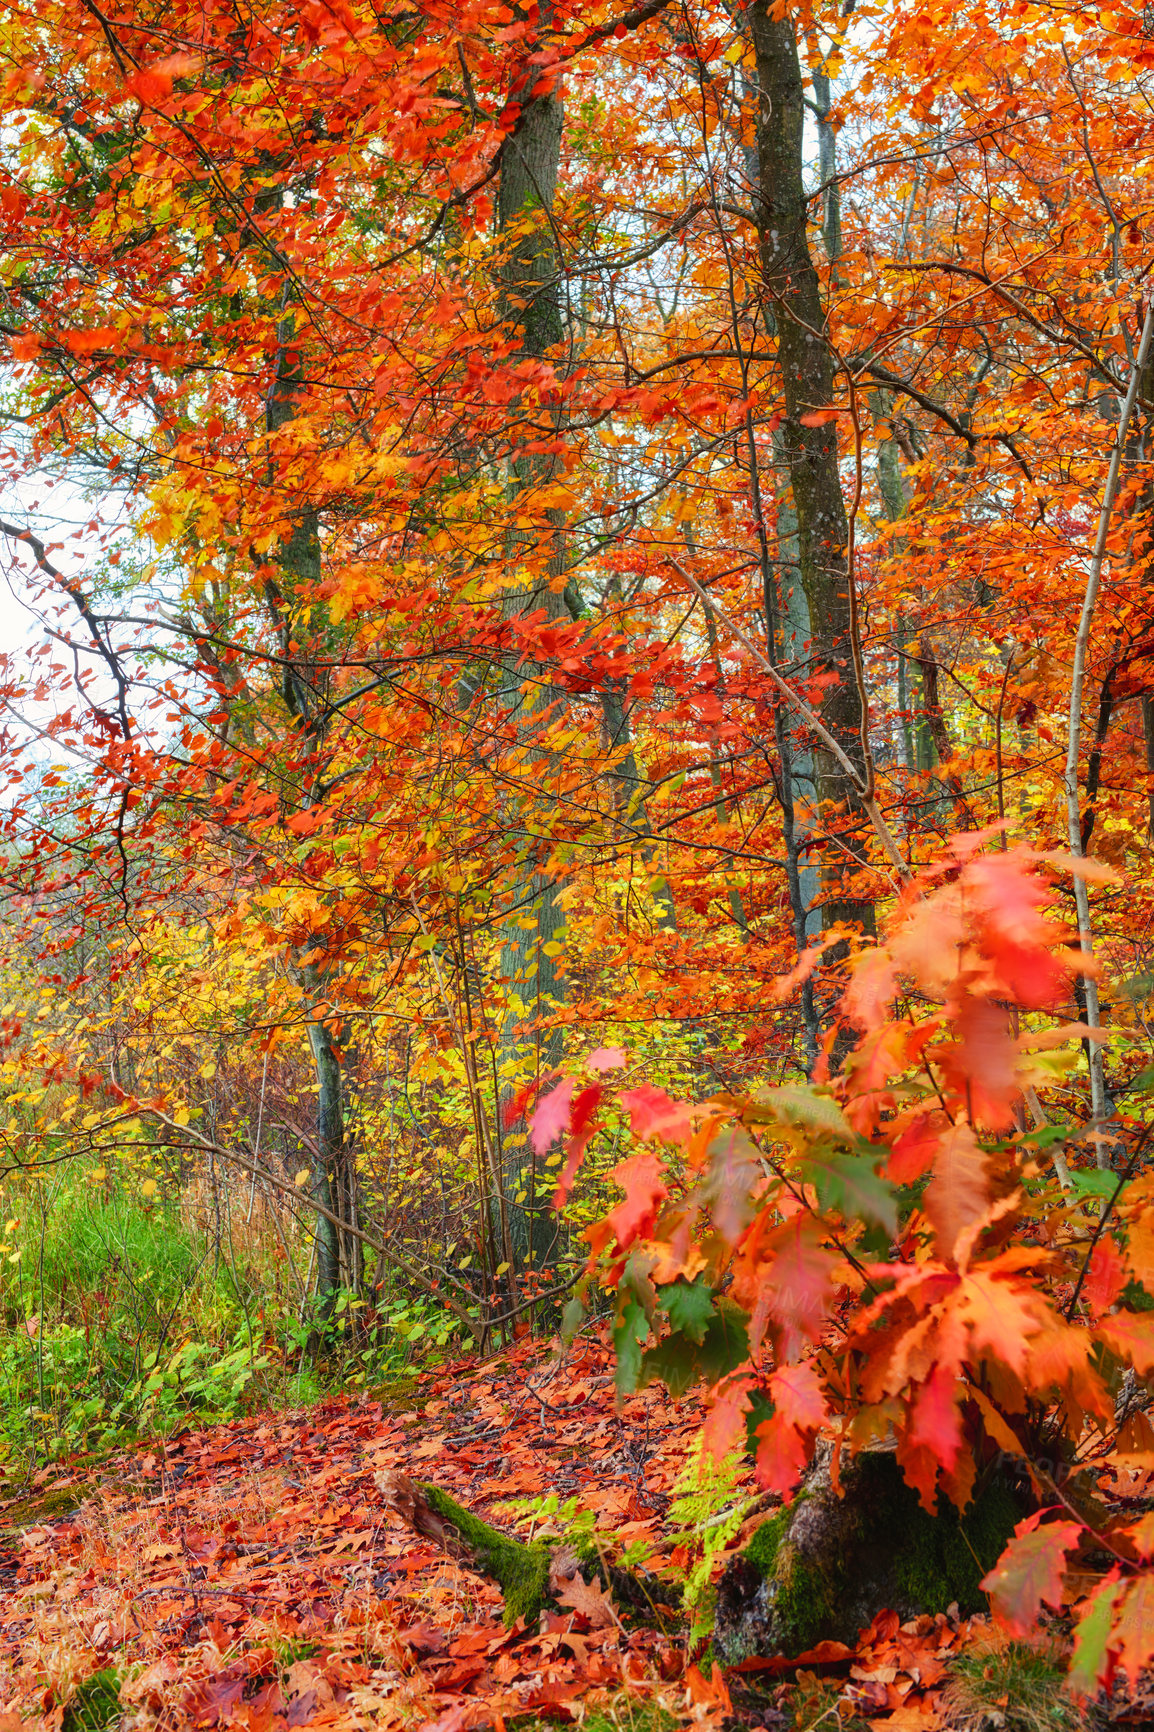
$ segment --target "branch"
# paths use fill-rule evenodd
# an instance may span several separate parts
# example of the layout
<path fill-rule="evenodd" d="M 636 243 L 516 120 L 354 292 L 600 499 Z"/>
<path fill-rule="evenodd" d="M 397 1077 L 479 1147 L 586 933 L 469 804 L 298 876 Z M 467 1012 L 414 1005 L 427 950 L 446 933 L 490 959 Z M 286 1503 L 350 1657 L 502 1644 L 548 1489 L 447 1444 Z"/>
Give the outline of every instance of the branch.
<path fill-rule="evenodd" d="M 844 750 L 810 707 L 782 677 L 762 652 L 679 562 L 667 554 L 666 561 L 728 628 L 746 650 L 769 675 L 785 699 L 798 713 L 836 760 L 860 800 L 890 862 L 901 880 L 909 880 L 911 872 L 873 794 Z"/>

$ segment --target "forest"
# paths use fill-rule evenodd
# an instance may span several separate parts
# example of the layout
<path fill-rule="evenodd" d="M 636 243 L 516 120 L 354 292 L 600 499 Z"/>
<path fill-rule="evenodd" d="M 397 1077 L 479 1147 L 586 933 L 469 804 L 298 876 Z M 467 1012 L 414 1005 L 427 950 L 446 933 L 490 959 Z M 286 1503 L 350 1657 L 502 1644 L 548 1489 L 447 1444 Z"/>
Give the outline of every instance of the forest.
<path fill-rule="evenodd" d="M 0 18 L 0 1728 L 484 1729 L 1057 1732 L 1154 1722 L 1154 5 L 1117 0 L 10 0 Z"/>

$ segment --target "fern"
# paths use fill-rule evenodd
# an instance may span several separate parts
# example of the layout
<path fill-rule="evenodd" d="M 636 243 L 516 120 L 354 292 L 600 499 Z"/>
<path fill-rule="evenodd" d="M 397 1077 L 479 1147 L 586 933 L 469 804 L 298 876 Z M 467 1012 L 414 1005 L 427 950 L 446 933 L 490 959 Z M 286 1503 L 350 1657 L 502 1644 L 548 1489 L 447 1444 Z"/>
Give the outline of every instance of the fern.
<path fill-rule="evenodd" d="M 712 1628 L 714 1599 L 711 1582 L 715 1561 L 737 1534 L 755 1496 L 746 1493 L 734 1501 L 744 1464 L 740 1452 L 733 1452 L 719 1463 L 703 1446 L 702 1437 L 695 1439 L 686 1464 L 674 1487 L 677 1495 L 670 1506 L 670 1517 L 683 1529 L 670 1537 L 674 1543 L 688 1546 L 692 1560 L 684 1583 L 683 1604 L 692 1617 L 690 1641 L 707 1636 Z"/>

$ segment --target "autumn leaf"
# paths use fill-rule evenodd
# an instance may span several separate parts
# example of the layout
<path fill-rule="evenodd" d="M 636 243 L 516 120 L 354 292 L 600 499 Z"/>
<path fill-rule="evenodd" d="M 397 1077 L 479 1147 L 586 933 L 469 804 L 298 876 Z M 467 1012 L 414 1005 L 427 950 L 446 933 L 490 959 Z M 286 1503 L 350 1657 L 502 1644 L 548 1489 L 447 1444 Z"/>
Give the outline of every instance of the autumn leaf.
<path fill-rule="evenodd" d="M 610 1628 L 619 1623 L 609 1590 L 601 1585 L 587 1583 L 579 1570 L 554 1592 L 559 1605 L 570 1609 L 586 1619 L 592 1629 Z"/>
<path fill-rule="evenodd" d="M 990 1194 L 985 1152 L 980 1146 L 971 1126 L 962 1123 L 944 1130 L 934 1156 L 932 1179 L 925 1193 L 924 1206 L 935 1232 L 938 1255 L 946 1261 L 953 1255 L 960 1233 L 983 1217 L 987 1208 Z"/>
<path fill-rule="evenodd" d="M 952 1472 L 962 1443 L 961 1416 L 958 1403 L 965 1393 L 952 1367 L 940 1364 L 914 1392 L 911 1408 L 910 1440 L 929 1450 L 947 1473 Z"/>
<path fill-rule="evenodd" d="M 529 1119 L 531 1147 L 538 1156 L 546 1154 L 553 1143 L 561 1137 L 568 1126 L 570 1105 L 575 1085 L 572 1078 L 564 1077 L 539 1102 Z"/>
<path fill-rule="evenodd" d="M 1114 1352 L 1131 1363 L 1140 1375 L 1147 1376 L 1154 1368 L 1154 1313 L 1134 1313 L 1121 1311 L 1097 1318 L 1096 1331 Z"/>
<path fill-rule="evenodd" d="M 1082 1290 L 1091 1318 L 1097 1319 L 1114 1304 L 1126 1283 L 1127 1277 L 1127 1263 L 1121 1254 L 1112 1235 L 1107 1233 L 1100 1237 L 1090 1255 Z"/>
<path fill-rule="evenodd" d="M 690 1132 L 690 1117 L 688 1108 L 682 1103 L 675 1102 L 662 1090 L 647 1084 L 624 1093 L 619 1097 L 629 1113 L 633 1134 L 644 1140 L 657 1139 L 672 1142 L 687 1142 Z"/>
<path fill-rule="evenodd" d="M 610 1212 L 607 1218 L 620 1248 L 625 1249 L 652 1227 L 660 1203 L 669 1194 L 664 1179 L 664 1164 L 655 1154 L 643 1151 L 614 1167 L 612 1176 L 625 1193 L 625 1199 Z"/>
<path fill-rule="evenodd" d="M 1040 1512 L 1017 1523 L 1014 1535 L 994 1567 L 980 1584 L 990 1596 L 995 1615 L 1013 1634 L 1024 1635 L 1033 1628 L 1043 1603 L 1058 1610 L 1062 1605 L 1067 1554 L 1080 1543 L 1083 1530 L 1078 1522 L 1060 1521 L 1039 1526 L 1046 1512 Z"/>
<path fill-rule="evenodd" d="M 740 1252 L 734 1268 L 733 1294 L 750 1314 L 750 1339 L 759 1346 L 768 1327 L 772 1329 L 781 1359 L 791 1361 L 810 1343 L 818 1339 L 827 1319 L 835 1291 L 832 1275 L 839 1259 L 823 1240 L 821 1228 L 811 1215 L 801 1213 L 774 1227 L 768 1210 L 759 1219 L 753 1235 Z"/>

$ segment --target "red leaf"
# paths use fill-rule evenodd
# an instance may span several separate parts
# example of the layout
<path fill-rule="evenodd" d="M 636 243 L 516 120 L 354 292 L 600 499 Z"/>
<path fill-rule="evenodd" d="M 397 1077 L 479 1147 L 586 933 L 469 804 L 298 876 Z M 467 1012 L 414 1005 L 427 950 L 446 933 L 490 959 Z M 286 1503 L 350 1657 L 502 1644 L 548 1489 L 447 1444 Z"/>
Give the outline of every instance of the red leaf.
<path fill-rule="evenodd" d="M 687 1142 L 690 1132 L 689 1106 L 674 1101 L 663 1091 L 646 1083 L 637 1089 L 623 1093 L 620 1098 L 628 1110 L 634 1135 L 644 1140 L 659 1138 L 664 1141 Z"/>
<path fill-rule="evenodd" d="M 821 1383 L 811 1363 L 783 1367 L 771 1374 L 768 1383 L 775 1410 L 772 1418 L 758 1426 L 757 1433 L 760 1440 L 756 1460 L 757 1479 L 766 1489 L 786 1494 L 798 1483 L 810 1459 L 814 1435 L 826 1416 L 827 1407 Z"/>
<path fill-rule="evenodd" d="M 1097 1332 L 1117 1354 L 1129 1360 L 1139 1374 L 1144 1376 L 1154 1369 L 1154 1313 L 1135 1314 L 1128 1312 L 1119 1312 L 1099 1319 L 1096 1325 Z"/>
<path fill-rule="evenodd" d="M 723 1462 L 734 1450 L 744 1446 L 746 1432 L 745 1415 L 750 1405 L 750 1392 L 755 1380 L 745 1375 L 728 1379 L 714 1391 L 713 1401 L 705 1420 L 702 1435 L 704 1449 L 718 1462 Z"/>
<path fill-rule="evenodd" d="M 553 1201 L 554 1210 L 560 1210 L 564 1205 L 588 1144 L 597 1129 L 596 1110 L 604 1092 L 598 1083 L 584 1089 L 572 1103 L 569 1121 L 571 1133 L 566 1146 L 567 1160 L 559 1178 Z"/>
<path fill-rule="evenodd" d="M 986 1169 L 986 1157 L 969 1125 L 961 1123 L 942 1136 L 934 1163 L 934 1175 L 923 1199 L 925 1210 L 935 1230 L 938 1255 L 946 1262 L 953 1254 L 960 1234 L 984 1214 L 989 1204 L 989 1182 Z"/>
<path fill-rule="evenodd" d="M 762 1216 L 740 1252 L 734 1273 L 734 1297 L 750 1314 L 750 1341 L 758 1348 L 768 1326 L 773 1325 L 778 1360 L 788 1361 L 797 1357 L 803 1347 L 819 1338 L 836 1291 L 830 1274 L 839 1259 L 820 1242 L 820 1230 L 810 1215 L 800 1215 L 772 1228 L 768 1212 Z"/>
<path fill-rule="evenodd" d="M 1113 1304 L 1127 1282 L 1126 1265 L 1113 1238 L 1105 1234 L 1095 1246 L 1090 1258 L 1083 1290 L 1091 1316 L 1096 1319 Z"/>
<path fill-rule="evenodd" d="M 809 428 L 821 426 L 836 420 L 838 416 L 844 413 L 843 409 L 832 407 L 807 411 L 798 417 L 800 425 Z"/>
<path fill-rule="evenodd" d="M 648 1151 L 643 1151 L 614 1168 L 612 1176 L 626 1193 L 625 1200 L 609 1213 L 607 1219 L 621 1248 L 625 1248 L 652 1226 L 659 1204 L 668 1194 L 662 1175 L 664 1168 L 659 1158 Z"/>
<path fill-rule="evenodd" d="M 823 1386 L 811 1361 L 796 1365 L 783 1367 L 774 1371 L 769 1378 L 770 1393 L 776 1409 L 793 1425 L 802 1430 L 816 1430 L 826 1417 L 827 1407 Z"/>
<path fill-rule="evenodd" d="M 1133 1581 L 1117 1616 L 1113 1633 L 1117 1646 L 1118 1665 L 1128 1673 L 1131 1684 L 1136 1686 L 1139 1673 L 1147 1664 L 1154 1652 L 1154 1574 L 1144 1573 Z"/>
<path fill-rule="evenodd" d="M 120 333 L 114 326 L 71 331 L 64 334 L 63 342 L 71 352 L 78 355 L 88 355 L 98 350 L 117 347 L 121 340 Z"/>
<path fill-rule="evenodd" d="M 1018 1523 L 1015 1533 L 993 1570 L 982 1580 L 981 1587 L 989 1593 L 994 1614 L 1014 1635 L 1025 1635 L 1033 1628 L 1043 1602 L 1056 1610 L 1062 1606 L 1066 1556 L 1078 1543 L 1083 1531 L 1081 1524 L 1071 1521 L 1061 1521 L 1038 1527 L 1041 1512 Z"/>
<path fill-rule="evenodd" d="M 939 1111 L 920 1114 L 895 1138 L 891 1146 L 891 1155 L 885 1170 L 885 1177 L 893 1184 L 908 1184 L 920 1177 L 932 1166 L 947 1122 Z"/>
<path fill-rule="evenodd" d="M 623 1049 L 615 1047 L 596 1049 L 585 1062 L 585 1068 L 595 1073 L 599 1073 L 624 1067 L 627 1061 L 627 1055 Z"/>
<path fill-rule="evenodd" d="M 567 1128 L 569 1123 L 569 1109 L 574 1087 L 573 1079 L 564 1077 L 552 1091 L 539 1102 L 529 1120 L 531 1145 L 537 1155 L 542 1157 Z"/>
<path fill-rule="evenodd" d="M 940 1363 L 917 1390 L 912 1411 L 911 1441 L 928 1448 L 947 1473 L 952 1472 L 961 1444 L 961 1422 L 957 1399 L 963 1391 L 952 1366 Z"/>

